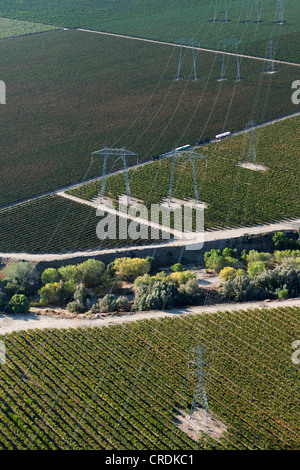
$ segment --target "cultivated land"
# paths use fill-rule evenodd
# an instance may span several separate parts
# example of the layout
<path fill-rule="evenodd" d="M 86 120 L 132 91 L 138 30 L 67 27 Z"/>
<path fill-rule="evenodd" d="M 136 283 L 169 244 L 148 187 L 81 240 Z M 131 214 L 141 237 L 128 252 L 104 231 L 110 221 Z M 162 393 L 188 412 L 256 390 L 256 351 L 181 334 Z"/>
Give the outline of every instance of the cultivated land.
<path fill-rule="evenodd" d="M 297 392 L 299 388 L 298 367 L 291 360 L 291 343 L 300 336 L 300 308 L 279 308 L 271 309 L 228 312 L 133 322 L 126 325 L 99 329 L 53 330 L 18 332 L 2 336 L 7 348 L 7 364 L 1 365 L 0 392 L 1 401 L 0 410 L 0 449 L 157 449 L 161 450 L 214 449 L 300 449 L 300 441 L 298 417 L 299 403 Z M 186 380 L 188 352 L 192 344 L 202 344 L 212 351 L 212 376 L 205 380 L 211 415 L 226 425 L 228 432 L 218 441 L 205 434 L 196 442 L 176 427 L 176 415 L 179 410 L 190 410 L 194 388 L 193 379 Z"/>
<path fill-rule="evenodd" d="M 278 73 L 273 75 L 262 74 L 264 63 L 250 59 L 243 59 L 241 63 L 241 74 L 245 79 L 238 83 L 233 82 L 237 75 L 235 57 L 229 57 L 226 61 L 226 82 L 216 82 L 221 72 L 222 55 L 212 53 L 197 53 L 200 80 L 188 80 L 193 77 L 191 51 L 186 51 L 183 58 L 182 74 L 185 80 L 173 81 L 177 73 L 179 52 L 178 48 L 108 37 L 75 31 L 61 31 L 0 42 L 1 78 L 7 85 L 7 105 L 0 108 L 2 123 L 0 134 L 2 144 L 0 156 L 1 172 L 0 207 L 51 190 L 101 174 L 102 166 L 100 161 L 90 165 L 91 152 L 104 146 L 127 147 L 139 154 L 141 161 L 149 159 L 152 155 L 168 151 L 179 145 L 196 142 L 199 138 L 212 137 L 223 130 L 236 130 L 244 128 L 250 119 L 262 122 L 296 112 L 291 100 L 291 83 L 298 78 L 297 67 L 280 65 Z"/>
<path fill-rule="evenodd" d="M 300 176 L 299 161 L 300 155 L 299 151 L 298 132 L 300 116 L 259 128 L 255 132 L 257 162 L 266 167 L 268 171 L 253 171 L 238 166 L 237 163 L 246 160 L 250 141 L 248 132 L 198 149 L 199 153 L 208 156 L 208 165 L 206 168 L 204 159 L 196 159 L 196 166 L 199 200 L 208 204 L 205 214 L 205 229 L 228 226 L 251 225 L 299 216 L 299 180 Z M 159 204 L 168 194 L 172 162 L 172 158 L 164 158 L 161 163 L 157 162 L 130 171 L 131 190 L 133 196 L 145 202 L 150 209 L 150 204 Z M 179 199 L 194 198 L 194 188 L 191 163 L 181 158 L 175 166 L 173 191 L 173 197 Z M 110 197 L 116 198 L 125 192 L 125 183 L 124 176 L 120 174 L 107 178 L 106 191 Z M 89 200 L 99 194 L 102 181 L 97 181 L 69 191 L 69 193 Z"/>
<path fill-rule="evenodd" d="M 96 208 L 77 203 L 54 195 L 10 209 L 0 211 L 0 252 L 51 253 L 61 253 L 73 251 L 110 249 L 130 245 L 135 246 L 141 244 L 157 244 L 160 240 L 151 240 L 150 228 L 148 229 L 149 240 L 142 240 L 112 239 L 100 240 L 96 234 L 96 228 L 102 217 L 96 215 Z M 119 234 L 119 219 L 117 217 L 116 228 Z"/>
<path fill-rule="evenodd" d="M 55 26 L 29 22 L 30 21 L 22 21 L 5 18 L 0 18 L 0 39 L 12 38 L 13 37 L 39 33 L 42 32 L 51 31 L 57 29 Z"/>
<path fill-rule="evenodd" d="M 243 41 L 242 50 L 246 54 L 265 56 L 267 42 L 272 38 L 276 45 L 276 57 L 285 60 L 300 62 L 299 49 L 293 46 L 299 41 L 300 29 L 297 19 L 300 15 L 300 6 L 298 0 L 285 0 L 283 14 L 284 24 L 275 24 L 279 16 L 278 0 L 265 0 L 259 3 L 259 11 L 260 23 L 257 23 L 256 1 L 251 2 L 248 16 L 249 22 L 245 23 L 247 15 L 247 1 L 241 0 L 227 2 L 228 14 L 228 23 L 224 22 L 225 18 L 224 2 L 220 0 L 217 12 L 216 22 L 212 22 L 215 14 L 215 0 L 166 0 L 153 0 L 145 2 L 134 2 L 127 0 L 90 0 L 88 9 L 84 1 L 72 0 L 62 2 L 58 0 L 48 0 L 46 4 L 43 0 L 28 0 L 22 4 L 17 0 L 8 1 L 0 0 L 0 14 L 3 16 L 73 28 L 79 27 L 167 41 L 171 42 L 178 41 L 182 38 L 193 38 L 204 47 L 215 49 L 219 47 L 219 42 L 225 38 L 238 38 Z"/>

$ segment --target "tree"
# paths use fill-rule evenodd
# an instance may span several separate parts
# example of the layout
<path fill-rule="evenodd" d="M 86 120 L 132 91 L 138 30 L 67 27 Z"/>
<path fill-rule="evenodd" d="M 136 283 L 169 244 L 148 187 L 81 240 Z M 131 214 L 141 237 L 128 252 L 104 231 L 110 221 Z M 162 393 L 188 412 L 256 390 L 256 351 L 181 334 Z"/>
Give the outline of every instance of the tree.
<path fill-rule="evenodd" d="M 248 265 L 248 273 L 251 278 L 253 278 L 258 275 L 266 271 L 266 266 L 264 262 L 262 261 L 255 261 L 257 262 L 253 262 Z"/>
<path fill-rule="evenodd" d="M 174 272 L 181 272 L 183 271 L 183 267 L 181 263 L 177 263 L 171 266 L 171 271 Z"/>
<path fill-rule="evenodd" d="M 4 268 L 3 272 L 4 280 L 14 283 L 20 286 L 23 286 L 27 288 L 34 288 L 37 284 L 39 279 L 39 275 L 35 266 L 34 263 L 26 262 L 21 261 L 21 262 L 12 263 Z"/>
<path fill-rule="evenodd" d="M 90 259 L 77 266 L 81 275 L 81 280 L 85 287 L 89 288 L 93 288 L 101 285 L 101 279 L 105 270 L 105 265 L 101 260 Z"/>
<path fill-rule="evenodd" d="M 286 234 L 282 232 L 278 232 L 273 235 L 272 240 L 275 246 L 276 251 L 277 250 L 287 250 L 291 249 L 292 250 L 296 249 L 295 250 L 299 248 L 299 243 L 296 241 L 290 238 L 288 238 Z"/>
<path fill-rule="evenodd" d="M 45 285 L 50 283 L 59 282 L 60 278 L 60 275 L 56 268 L 48 268 L 47 269 L 43 271 L 41 278 L 42 283 Z"/>
<path fill-rule="evenodd" d="M 28 300 L 26 296 L 22 294 L 17 294 L 12 297 L 12 298 L 9 303 L 9 305 L 13 312 L 17 314 L 26 313 L 29 311 L 30 305 Z"/>
<path fill-rule="evenodd" d="M 161 282 L 155 282 L 152 286 L 146 285 L 141 285 L 135 298 L 134 304 L 134 308 L 137 310 L 144 311 L 152 309 L 169 309 L 174 307 L 181 303 L 181 297 L 178 289 L 174 283 L 168 283 L 163 281 Z"/>
<path fill-rule="evenodd" d="M 134 281 L 138 276 L 142 276 L 149 272 L 150 266 L 149 262 L 145 259 L 139 258 L 134 258 L 124 257 L 122 258 L 117 258 L 114 263 L 114 267 L 117 273 L 121 279 Z"/>
<path fill-rule="evenodd" d="M 64 282 L 71 281 L 72 281 L 76 284 L 80 282 L 81 275 L 77 265 L 68 265 L 64 266 L 63 266 L 58 269 L 59 274 Z"/>
<path fill-rule="evenodd" d="M 93 306 L 92 310 L 93 312 L 98 311 L 102 313 L 106 313 L 115 312 L 117 309 L 117 304 L 115 298 L 113 294 L 108 294 L 98 301 L 98 303 Z"/>
<path fill-rule="evenodd" d="M 233 268 L 228 266 L 228 267 L 223 268 L 220 272 L 219 275 L 222 282 L 225 282 L 236 277 L 236 273 L 237 271 Z"/>

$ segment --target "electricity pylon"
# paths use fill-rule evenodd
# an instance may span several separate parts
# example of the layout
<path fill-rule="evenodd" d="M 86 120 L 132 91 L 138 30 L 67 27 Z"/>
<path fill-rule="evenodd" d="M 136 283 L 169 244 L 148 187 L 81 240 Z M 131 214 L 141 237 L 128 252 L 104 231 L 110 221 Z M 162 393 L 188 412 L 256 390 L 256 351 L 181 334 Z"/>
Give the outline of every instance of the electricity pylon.
<path fill-rule="evenodd" d="M 177 74 L 177 76 L 175 80 L 177 80 L 177 81 L 181 79 L 182 78 L 180 74 L 181 72 L 182 59 L 183 51 L 183 47 L 184 39 L 181 39 L 180 42 L 180 47 L 179 62 Z"/>
<path fill-rule="evenodd" d="M 227 0 L 224 0 L 224 4 L 225 12 L 224 22 L 228 23 L 228 15 L 227 4 Z M 213 22 L 215 22 L 217 21 L 218 5 L 218 0 L 216 0 L 214 13 L 214 17 Z"/>
<path fill-rule="evenodd" d="M 227 79 L 227 78 L 224 77 L 225 61 L 226 49 L 227 45 L 231 43 L 231 40 L 225 39 L 222 42 L 221 40 L 219 44 L 223 44 L 223 53 L 222 62 L 221 75 L 219 79 L 216 81 L 223 81 Z"/>
<path fill-rule="evenodd" d="M 196 378 L 196 381 L 193 398 L 190 414 L 190 419 L 196 409 L 200 407 L 205 409 L 208 416 L 209 412 L 209 405 L 207 397 L 206 389 L 204 381 L 207 376 L 211 377 L 211 353 L 205 347 L 201 345 L 197 345 L 189 350 L 188 369 L 188 376 L 192 376 Z"/>
<path fill-rule="evenodd" d="M 232 43 L 235 45 L 236 51 L 237 67 L 237 75 L 236 82 L 237 82 L 241 81 L 240 70 L 240 62 L 238 52 L 238 45 L 242 43 L 242 42 L 237 39 Z"/>
<path fill-rule="evenodd" d="M 250 136 L 250 141 L 247 154 L 247 160 L 245 161 L 255 164 L 257 163 L 256 149 L 255 146 L 255 128 L 256 124 L 255 121 L 251 120 L 247 125 L 248 130 L 249 128 Z"/>
<path fill-rule="evenodd" d="M 196 176 L 195 163 L 195 158 L 205 158 L 206 160 L 206 166 L 207 168 L 208 161 L 208 157 L 203 155 L 197 154 L 196 154 L 194 150 L 188 151 L 178 151 L 174 150 L 172 156 L 172 165 L 170 183 L 169 191 L 168 204 L 169 205 L 172 198 L 173 181 L 175 164 L 177 159 L 180 158 L 186 158 L 191 161 L 193 170 L 193 176 L 195 196 L 195 204 L 197 205 L 199 201 L 199 196 Z"/>
<path fill-rule="evenodd" d="M 250 4 L 252 0 L 247 0 L 247 5 L 246 18 L 245 23 L 248 23 L 249 21 L 249 16 Z M 257 23 L 261 22 L 260 21 L 260 15 L 259 11 L 258 0 L 255 0 L 256 4 L 257 18 Z"/>
<path fill-rule="evenodd" d="M 272 40 L 270 40 L 267 46 L 266 53 L 266 57 L 268 57 L 267 61 L 266 70 L 263 72 L 266 73 L 273 73 L 275 72 L 274 68 L 275 50 L 274 41 Z"/>
<path fill-rule="evenodd" d="M 104 147 L 103 149 L 93 152 L 92 153 L 92 164 L 94 161 L 94 155 L 101 155 L 104 157 L 103 161 L 102 180 L 100 198 L 100 204 L 105 196 L 106 173 L 107 161 L 110 156 L 119 156 L 115 163 L 120 159 L 122 159 L 126 185 L 127 202 L 129 202 L 131 198 L 130 184 L 129 180 L 127 163 L 126 156 L 137 156 L 137 154 L 130 151 L 124 148 L 118 149 Z"/>
<path fill-rule="evenodd" d="M 284 22 L 283 13 L 283 0 L 278 0 L 278 18 L 276 22 L 276 23 L 281 24 L 285 23 Z"/>
<path fill-rule="evenodd" d="M 184 45 L 191 45 L 192 50 L 193 64 L 194 76 L 194 80 L 198 79 L 197 75 L 196 64 L 196 59 L 194 43 L 194 38 L 192 39 L 187 40 L 183 39 L 180 39 L 180 48 L 179 61 L 176 80 L 177 81 L 184 77 L 181 76 L 181 69 L 182 63 L 183 49 Z"/>

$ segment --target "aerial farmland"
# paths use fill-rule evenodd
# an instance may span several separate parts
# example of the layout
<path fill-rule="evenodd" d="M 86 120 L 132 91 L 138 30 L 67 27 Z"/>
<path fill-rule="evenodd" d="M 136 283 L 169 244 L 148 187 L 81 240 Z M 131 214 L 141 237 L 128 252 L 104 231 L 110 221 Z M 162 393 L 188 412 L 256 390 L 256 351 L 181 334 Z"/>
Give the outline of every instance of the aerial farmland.
<path fill-rule="evenodd" d="M 54 0 L 0 1 L 0 142 L 0 450 L 96 450 L 103 465 L 119 464 L 142 467 L 142 461 L 168 463 L 170 450 L 191 467 L 199 463 L 204 450 L 255 450 L 283 452 L 300 449 L 299 415 L 300 299 L 300 8 L 298 0 L 152 0 L 141 2 L 126 0 Z M 123 451 L 131 451 L 125 459 Z"/>

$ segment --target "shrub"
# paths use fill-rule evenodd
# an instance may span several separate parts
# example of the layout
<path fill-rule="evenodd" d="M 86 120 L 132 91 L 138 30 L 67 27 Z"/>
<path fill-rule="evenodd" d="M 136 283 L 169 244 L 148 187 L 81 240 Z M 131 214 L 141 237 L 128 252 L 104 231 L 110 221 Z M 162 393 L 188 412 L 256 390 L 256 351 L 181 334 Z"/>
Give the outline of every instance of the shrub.
<path fill-rule="evenodd" d="M 82 277 L 82 282 L 86 288 L 93 288 L 99 286 L 101 283 L 102 276 L 105 270 L 105 265 L 102 261 L 90 259 L 77 266 Z"/>
<path fill-rule="evenodd" d="M 8 296 L 12 296 L 15 294 L 25 294 L 26 292 L 26 290 L 24 286 L 20 286 L 16 284 L 11 282 L 7 282 L 4 288 L 5 291 Z"/>
<path fill-rule="evenodd" d="M 179 290 L 180 294 L 185 294 L 190 297 L 192 298 L 199 295 L 201 293 L 201 289 L 199 287 L 199 283 L 197 279 L 189 279 L 186 284 L 182 285 Z"/>
<path fill-rule="evenodd" d="M 0 312 L 3 308 L 5 303 L 5 298 L 6 298 L 5 294 L 1 289 L 0 291 Z"/>
<path fill-rule="evenodd" d="M 42 301 L 44 301 L 48 306 L 48 304 L 53 305 L 60 305 L 62 301 L 62 282 L 57 282 L 55 283 L 51 283 L 47 284 L 41 288 L 38 292 Z"/>
<path fill-rule="evenodd" d="M 93 310 L 97 310 L 103 313 L 115 312 L 117 309 L 117 304 L 115 298 L 113 294 L 107 294 L 102 300 L 101 298 L 95 306 L 94 306 Z"/>
<path fill-rule="evenodd" d="M 289 298 L 289 293 L 288 289 L 283 289 L 279 291 L 278 292 L 278 298 L 281 299 L 285 299 Z"/>
<path fill-rule="evenodd" d="M 288 238 L 286 234 L 282 232 L 278 232 L 273 235 L 272 240 L 277 250 L 295 250 L 299 248 L 299 243 L 296 241 L 290 238 Z"/>
<path fill-rule="evenodd" d="M 67 310 L 71 313 L 73 313 L 78 314 L 83 313 L 86 311 L 86 307 L 79 302 L 77 301 L 72 301 L 67 304 Z"/>
<path fill-rule="evenodd" d="M 67 302 L 73 297 L 76 287 L 73 281 L 69 281 L 65 282 L 61 281 L 60 282 L 52 283 L 47 284 L 39 290 L 40 299 L 48 305 L 61 305 Z"/>
<path fill-rule="evenodd" d="M 127 297 L 123 296 L 119 296 L 116 301 L 116 306 L 118 310 L 130 311 L 131 310 L 131 306 L 129 301 Z"/>
<path fill-rule="evenodd" d="M 225 247 L 222 253 L 223 258 L 224 257 L 228 257 L 235 258 L 237 255 L 237 251 L 236 249 L 232 249 L 227 247 L 226 249 Z"/>
<path fill-rule="evenodd" d="M 236 258 L 232 257 L 229 256 L 225 257 L 221 255 L 220 250 L 214 250 L 214 249 L 209 252 L 206 252 L 204 256 L 205 265 L 207 269 L 213 270 L 214 272 L 218 273 L 223 269 L 228 266 L 232 267 L 236 269 L 238 268 L 239 262 Z"/>
<path fill-rule="evenodd" d="M 74 300 L 78 302 L 83 305 L 85 305 L 89 295 L 89 293 L 85 287 L 81 285 L 80 285 L 76 287 L 74 294 Z"/>
<path fill-rule="evenodd" d="M 34 288 L 38 284 L 39 276 L 36 267 L 33 263 L 26 262 L 20 261 L 22 262 L 12 263 L 3 269 L 3 273 L 4 279 L 19 286 L 23 286 L 27 288 Z"/>
<path fill-rule="evenodd" d="M 266 267 L 264 262 L 262 261 L 255 261 L 257 262 L 253 262 L 248 265 L 248 272 L 249 276 L 253 278 L 258 275 L 266 271 Z"/>
<path fill-rule="evenodd" d="M 134 306 L 136 310 L 146 311 L 152 309 L 166 309 L 173 308 L 181 302 L 180 294 L 177 287 L 174 283 L 169 283 L 162 281 L 160 282 L 155 282 L 152 286 L 145 285 L 141 285 L 138 292 L 137 296 L 135 297 Z"/>
<path fill-rule="evenodd" d="M 181 263 L 177 263 L 171 266 L 171 271 L 174 272 L 181 272 L 183 271 L 183 267 Z"/>
<path fill-rule="evenodd" d="M 77 266 L 75 265 L 67 265 L 59 268 L 58 271 L 60 275 L 62 280 L 65 282 L 72 281 L 76 284 L 80 281 L 81 275 L 79 270 Z"/>
<path fill-rule="evenodd" d="M 259 252 L 255 250 L 251 250 L 247 256 L 246 255 L 247 264 L 249 265 L 252 263 L 259 261 L 259 262 L 263 262 L 270 265 L 274 260 L 274 256 L 270 253 L 266 252 Z"/>
<path fill-rule="evenodd" d="M 58 271 L 54 268 L 48 268 L 42 272 L 41 280 L 44 285 L 52 283 L 59 282 L 60 278 L 60 275 Z"/>
<path fill-rule="evenodd" d="M 247 272 L 243 269 L 239 269 L 237 270 L 236 271 L 235 276 L 236 278 L 241 277 L 246 277 L 248 276 Z"/>
<path fill-rule="evenodd" d="M 268 297 L 267 296 L 263 289 L 259 289 L 254 282 L 245 277 L 239 277 L 232 280 L 227 281 L 219 290 L 220 299 L 226 301 L 230 300 L 231 301 L 241 302 L 242 301 L 261 300 Z"/>
<path fill-rule="evenodd" d="M 154 283 L 155 281 L 149 274 L 145 274 L 142 276 L 140 276 L 135 279 L 134 284 L 135 287 L 138 288 L 142 285 L 150 285 Z"/>
<path fill-rule="evenodd" d="M 228 266 L 228 267 L 223 268 L 220 272 L 220 279 L 223 281 L 221 282 L 225 282 L 231 279 L 234 279 L 236 276 L 237 271 L 233 268 Z"/>
<path fill-rule="evenodd" d="M 191 279 L 196 279 L 196 275 L 192 273 L 193 272 L 186 270 L 188 271 L 178 272 L 174 272 L 165 278 L 166 282 L 172 282 L 179 286 L 186 283 L 187 282 Z"/>
<path fill-rule="evenodd" d="M 149 272 L 150 266 L 149 262 L 145 259 L 139 258 L 133 258 L 126 257 L 122 258 L 117 258 L 114 263 L 114 267 L 117 273 L 122 279 L 127 280 L 134 280 L 138 277 L 143 275 Z"/>
<path fill-rule="evenodd" d="M 115 275 L 114 262 L 112 262 L 108 264 L 106 270 L 107 274 L 111 277 L 113 277 Z"/>
<path fill-rule="evenodd" d="M 149 274 L 153 274 L 157 272 L 158 266 L 157 260 L 154 257 L 148 256 L 147 255 L 146 260 L 149 264 Z"/>
<path fill-rule="evenodd" d="M 298 297 L 300 294 L 300 270 L 292 269 L 286 269 L 282 267 L 278 267 L 273 270 L 269 270 L 263 273 L 255 278 L 256 285 L 266 291 L 270 297 L 276 298 L 277 294 L 275 293 L 283 289 L 287 289 L 290 297 Z"/>
<path fill-rule="evenodd" d="M 29 311 L 30 305 L 28 300 L 26 296 L 22 294 L 17 294 L 12 297 L 12 298 L 9 303 L 9 305 L 13 312 L 18 314 L 21 313 L 26 313 Z"/>

